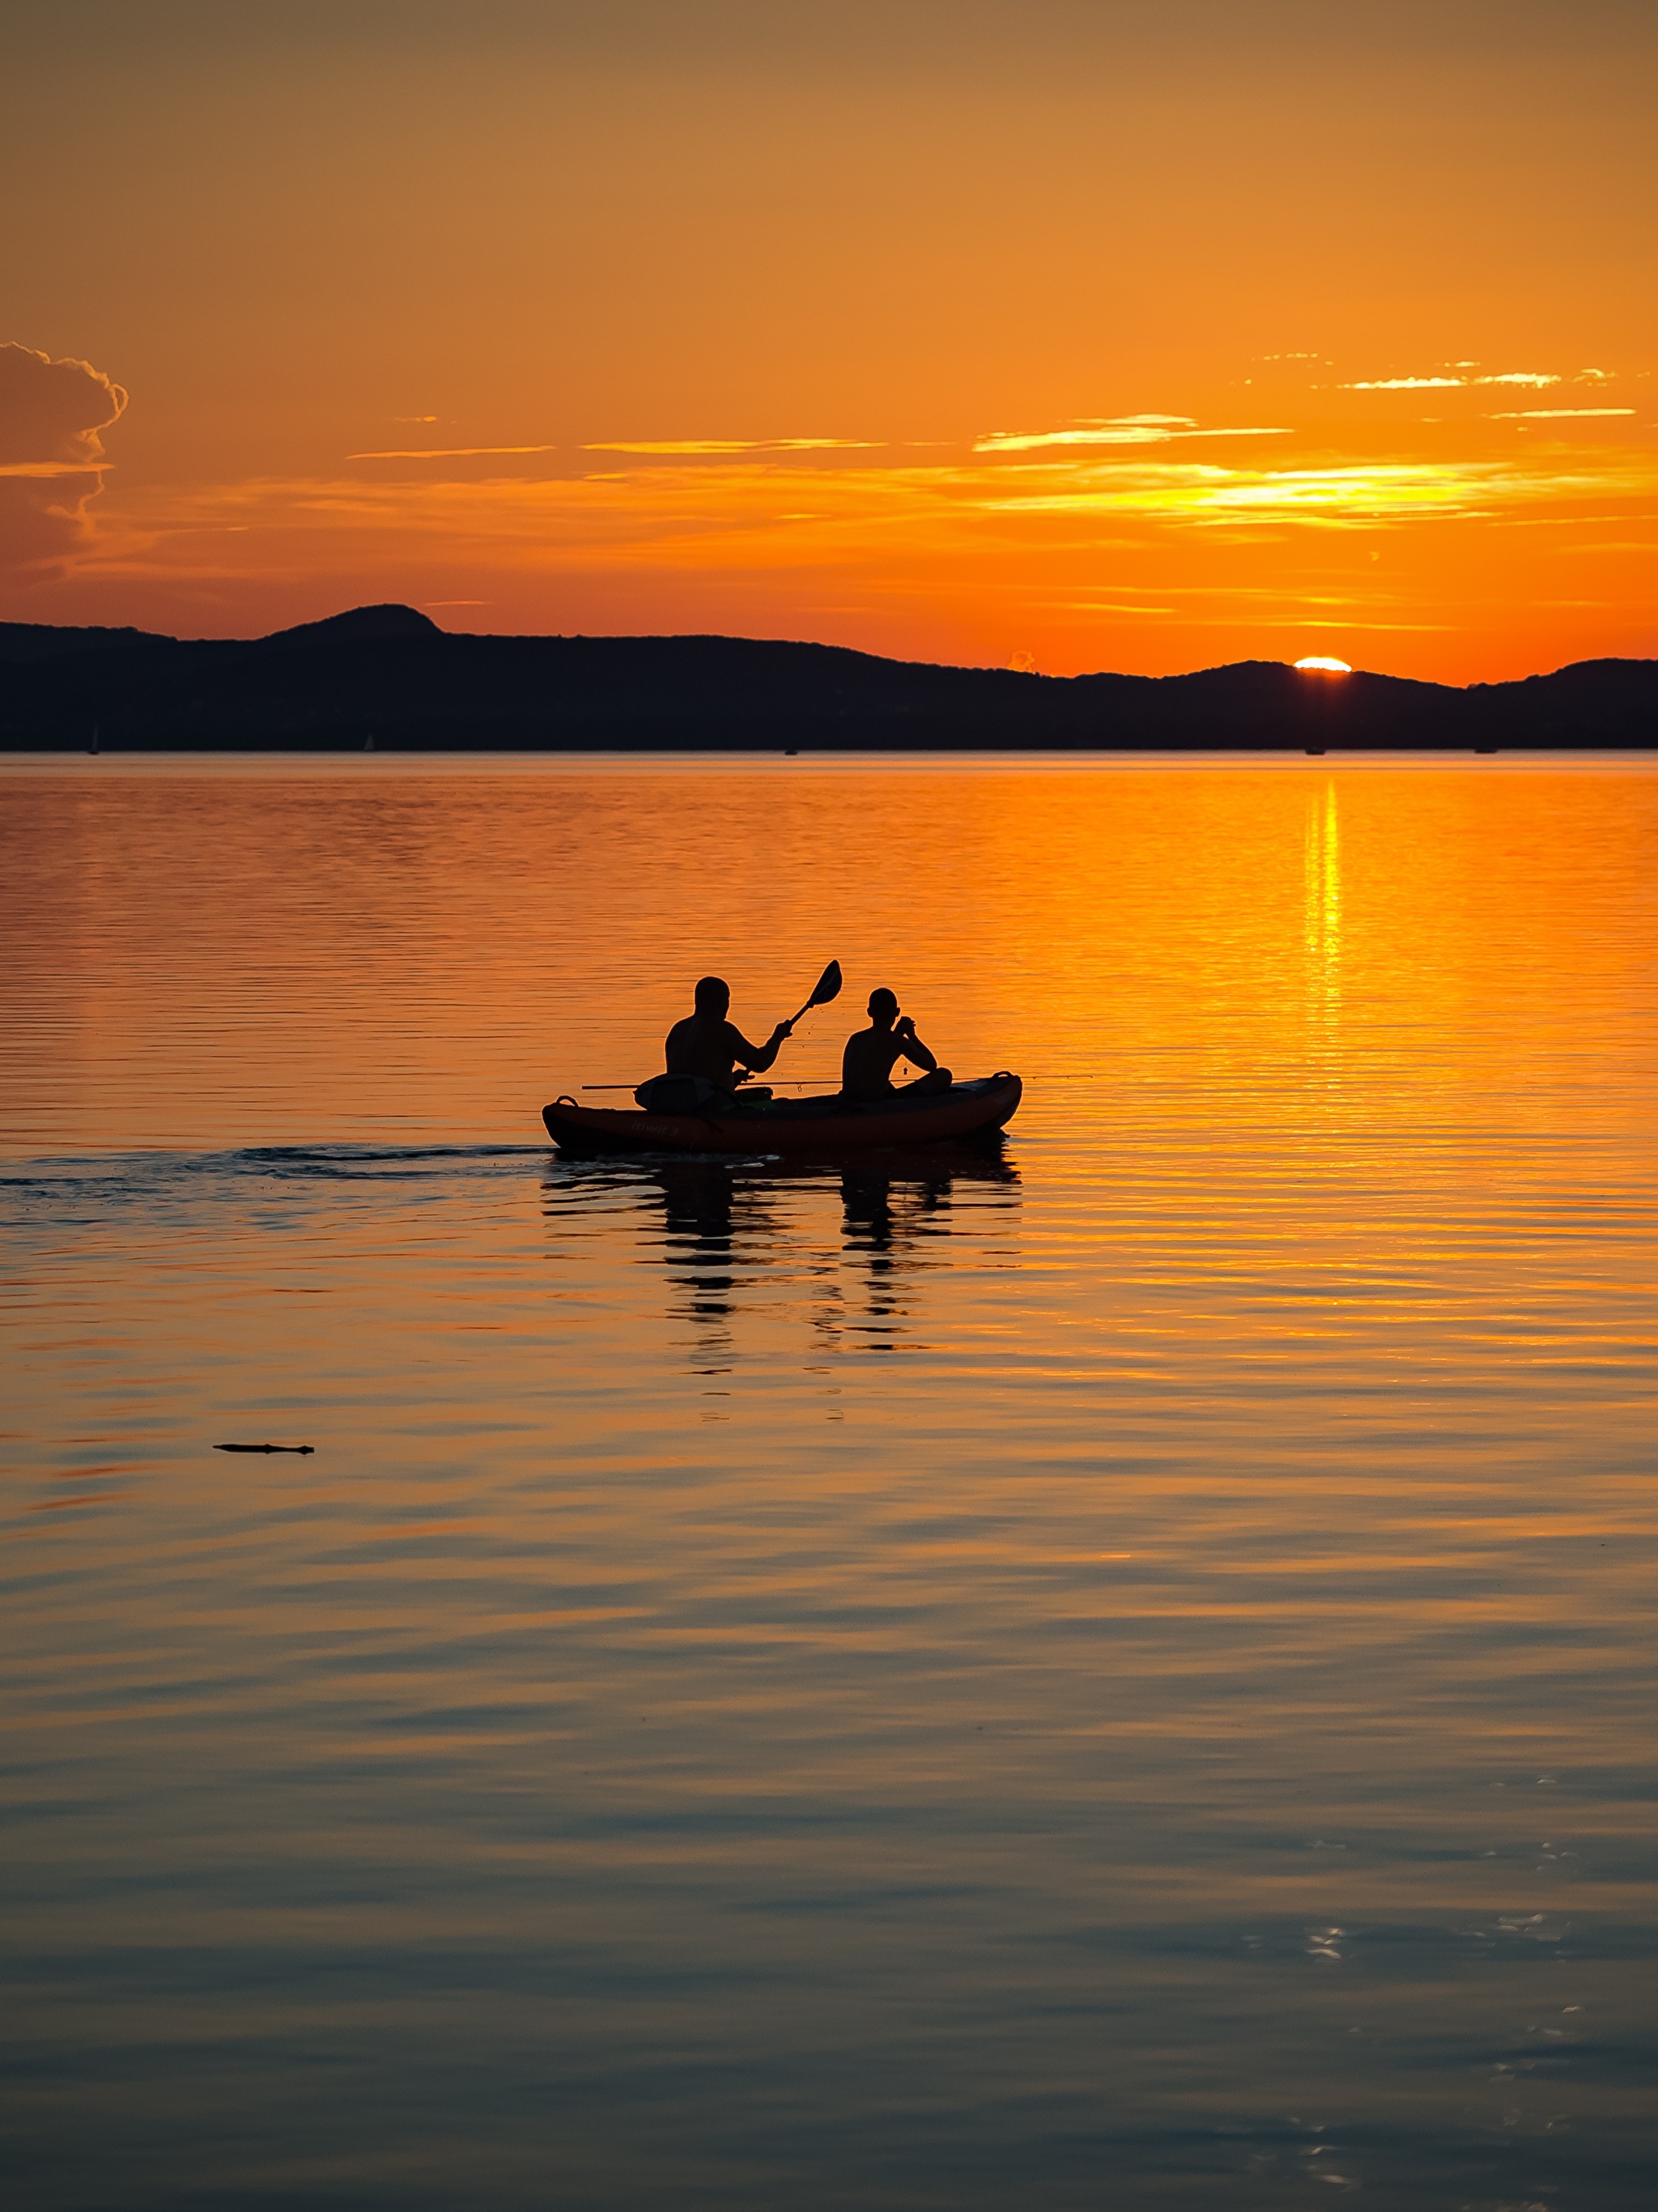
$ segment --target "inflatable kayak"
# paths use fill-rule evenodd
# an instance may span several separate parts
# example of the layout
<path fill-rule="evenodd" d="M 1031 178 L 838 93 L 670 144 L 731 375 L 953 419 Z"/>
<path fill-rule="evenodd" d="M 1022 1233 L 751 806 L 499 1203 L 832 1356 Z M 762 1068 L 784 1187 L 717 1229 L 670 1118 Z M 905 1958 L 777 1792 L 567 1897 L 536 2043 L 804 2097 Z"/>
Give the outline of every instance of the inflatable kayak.
<path fill-rule="evenodd" d="M 774 1103 L 758 1110 L 669 1114 L 629 1109 L 587 1107 L 566 1095 L 544 1108 L 543 1119 L 550 1136 L 565 1152 L 667 1152 L 705 1153 L 811 1155 L 822 1158 L 890 1147 L 910 1147 L 983 1136 L 1005 1127 L 1022 1099 L 1022 1079 L 1005 1073 L 954 1085 L 946 1091 L 854 1103 L 833 1096 Z"/>

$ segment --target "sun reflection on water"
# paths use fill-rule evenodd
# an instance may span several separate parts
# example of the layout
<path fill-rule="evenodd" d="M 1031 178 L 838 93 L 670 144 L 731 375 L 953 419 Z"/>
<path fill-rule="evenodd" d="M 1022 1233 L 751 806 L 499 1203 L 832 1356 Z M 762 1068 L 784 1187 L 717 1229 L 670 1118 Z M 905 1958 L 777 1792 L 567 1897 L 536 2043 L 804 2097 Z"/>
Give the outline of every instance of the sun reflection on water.
<path fill-rule="evenodd" d="M 1334 1049 L 1341 1007 L 1342 897 L 1339 820 L 1335 784 L 1327 781 L 1321 793 L 1309 796 L 1305 834 L 1305 951 L 1309 1027 L 1323 1054 L 1318 1078 L 1327 1088 L 1339 1085 L 1339 1067 Z"/>

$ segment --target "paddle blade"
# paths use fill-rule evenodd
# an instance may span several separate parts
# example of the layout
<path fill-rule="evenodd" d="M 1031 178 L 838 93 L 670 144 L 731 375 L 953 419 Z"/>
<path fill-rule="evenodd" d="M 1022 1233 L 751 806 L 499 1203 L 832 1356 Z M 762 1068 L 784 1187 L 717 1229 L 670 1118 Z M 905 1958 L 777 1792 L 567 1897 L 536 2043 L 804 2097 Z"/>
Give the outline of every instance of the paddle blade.
<path fill-rule="evenodd" d="M 831 960 L 825 969 L 808 1002 L 809 1006 L 825 1005 L 837 998 L 842 989 L 842 975 L 837 961 Z"/>

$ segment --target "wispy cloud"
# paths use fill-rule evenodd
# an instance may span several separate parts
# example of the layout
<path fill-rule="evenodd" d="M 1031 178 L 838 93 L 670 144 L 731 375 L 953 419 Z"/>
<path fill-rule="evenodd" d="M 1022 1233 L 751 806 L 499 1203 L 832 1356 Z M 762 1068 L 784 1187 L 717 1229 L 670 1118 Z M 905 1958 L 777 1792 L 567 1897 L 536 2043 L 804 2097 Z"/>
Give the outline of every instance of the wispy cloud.
<path fill-rule="evenodd" d="M 215 490 L 144 495 L 144 514 L 131 516 L 125 551 L 136 568 L 210 574 L 219 556 L 191 550 L 206 534 L 252 526 L 265 559 L 316 566 L 325 545 L 349 562 L 352 544 L 375 545 L 404 564 L 424 544 L 465 586 L 502 571 L 720 570 L 731 574 L 813 568 L 851 570 L 911 561 L 1011 556 L 1015 544 L 1067 561 L 1076 554 L 1071 523 L 1108 520 L 1127 532 L 1274 532 L 1388 528 L 1495 516 L 1517 523 L 1580 514 L 1584 502 L 1658 495 L 1658 461 L 1637 453 L 1620 464 L 1549 467 L 1528 461 L 1412 461 L 1271 468 L 1128 457 L 1045 464 L 1041 481 L 1008 471 L 997 457 L 952 463 L 793 468 L 750 452 L 689 472 L 657 456 L 604 476 L 251 481 Z M 1090 529 L 1085 542 L 1096 553 L 1109 541 Z M 102 566 L 124 565 L 112 544 Z"/>
<path fill-rule="evenodd" d="M 1109 616 L 1139 619 L 1144 617 L 1172 617 L 1183 611 L 1174 607 L 1123 600 L 1090 599 L 1057 603 L 1070 611 L 1087 613 L 1091 616 Z"/>
<path fill-rule="evenodd" d="M 1448 375 L 1408 376 L 1353 381 L 1341 385 L 1338 389 L 1357 392 L 1382 392 L 1460 389 L 1473 386 L 1519 386 L 1540 389 L 1556 385 L 1564 380 L 1558 374 L 1536 372 L 1508 372 L 1476 375 Z"/>
<path fill-rule="evenodd" d="M 1497 421 L 1528 421 L 1621 417 L 1632 416 L 1637 410 L 1628 407 L 1588 407 L 1511 410 L 1492 414 L 1488 419 Z"/>
<path fill-rule="evenodd" d="M 1523 471 L 1500 464 L 1423 462 L 1283 470 L 1230 469 L 1195 463 L 1082 471 L 1069 487 L 1023 493 L 985 493 L 986 506 L 1028 513 L 1134 514 L 1166 522 L 1224 527 L 1261 523 L 1357 527 L 1426 519 L 1465 518 L 1503 507 L 1584 495 L 1605 484 L 1605 475 Z"/>
<path fill-rule="evenodd" d="M 46 479 L 79 476 L 100 476 L 110 465 L 106 462 L 68 461 L 0 462 L 0 477 L 14 477 Z"/>
<path fill-rule="evenodd" d="M 1640 537 L 1658 500 L 1658 452 L 1599 418 L 1600 393 L 1578 386 L 1588 409 L 1563 409 L 1559 435 L 1508 436 L 1470 407 L 1461 448 L 1444 425 L 1382 447 L 1369 403 L 1351 402 L 1345 428 L 1321 422 L 1316 447 L 1175 443 L 1201 427 L 1189 414 L 1127 416 L 923 452 L 853 441 L 617 441 L 546 465 L 458 456 L 454 467 L 364 464 L 312 479 L 253 479 L 214 486 L 112 485 L 107 517 L 80 569 L 164 594 L 284 590 L 327 577 L 358 597 L 398 597 L 459 613 L 485 603 L 502 626 L 602 629 L 720 628 L 817 635 L 829 606 L 844 641 L 939 637 L 926 623 L 962 624 L 1000 659 L 1014 603 L 1052 608 L 1042 665 L 1090 665 L 1087 619 L 1173 635 L 1188 621 L 1247 633 L 1325 623 L 1339 653 L 1341 631 L 1453 629 L 1490 620 L 1491 574 L 1546 628 L 1560 583 L 1549 568 L 1557 544 Z M 1616 587 L 1634 602 L 1647 572 L 1631 553 Z M 1104 429 L 1150 434 L 1090 449 L 1077 437 Z M 1479 521 L 1479 562 L 1461 544 L 1461 525 Z M 1187 600 L 1198 584 L 1237 596 Z M 1580 623 L 1561 636 L 1606 641 Z"/>
<path fill-rule="evenodd" d="M 349 461 L 385 460 L 426 460 L 458 458 L 522 456 L 547 453 L 558 450 L 553 444 L 488 446 L 434 449 L 395 449 L 351 453 L 344 457 Z"/>
<path fill-rule="evenodd" d="M 1195 428 L 1195 418 L 1181 415 L 1148 413 L 1117 418 L 1095 418 L 1080 421 L 1064 429 L 1032 433 L 993 432 L 983 434 L 973 444 L 975 453 L 1022 451 L 1048 447 L 1127 445 L 1160 442 L 1178 432 Z"/>
<path fill-rule="evenodd" d="M 831 437 L 794 437 L 764 440 L 702 440 L 605 441 L 586 444 L 580 449 L 584 452 L 619 453 L 645 457 L 720 457 L 756 453 L 841 450 L 872 450 L 875 442 Z"/>
<path fill-rule="evenodd" d="M 1058 447 L 1093 447 L 1156 445 L 1178 439 L 1278 436 L 1293 434 L 1281 426 L 1199 428 L 1194 418 L 1182 416 L 1144 414 L 1076 423 L 1064 429 L 1032 433 L 993 432 L 976 439 L 971 450 L 975 453 L 999 453 Z"/>

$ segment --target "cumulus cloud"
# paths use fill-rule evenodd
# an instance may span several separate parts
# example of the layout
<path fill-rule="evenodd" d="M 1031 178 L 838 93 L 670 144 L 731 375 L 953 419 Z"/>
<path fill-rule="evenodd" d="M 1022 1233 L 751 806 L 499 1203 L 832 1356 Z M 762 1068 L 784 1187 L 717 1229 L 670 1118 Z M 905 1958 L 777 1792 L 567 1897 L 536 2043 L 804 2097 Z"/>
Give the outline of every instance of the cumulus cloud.
<path fill-rule="evenodd" d="M 85 361 L 58 359 L 15 343 L 0 343 L 0 572 L 25 575 L 59 567 L 91 539 L 88 505 L 101 488 L 105 459 L 100 434 L 118 418 L 128 401 L 125 390 Z"/>

